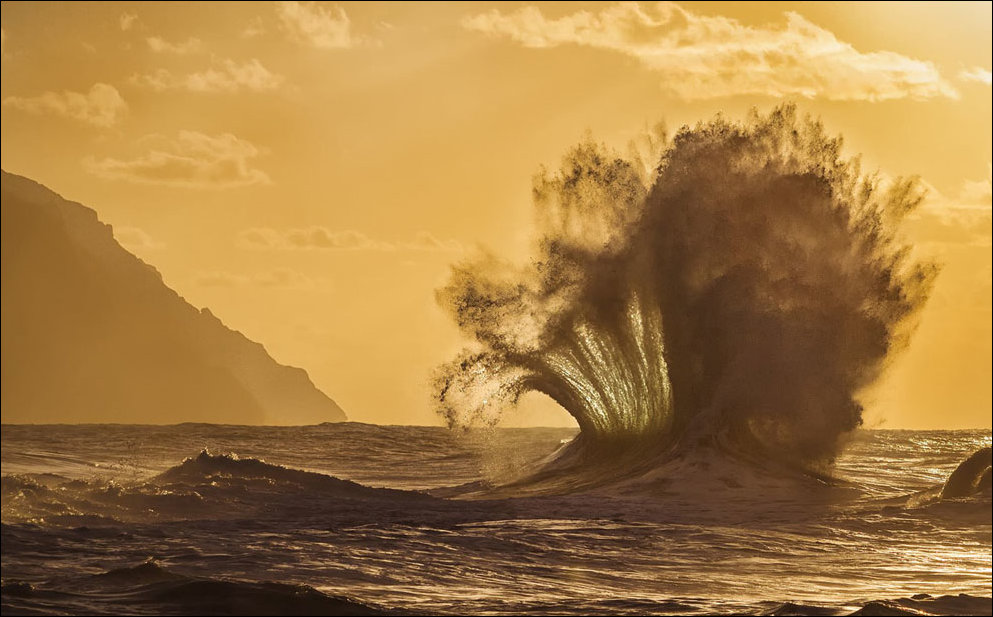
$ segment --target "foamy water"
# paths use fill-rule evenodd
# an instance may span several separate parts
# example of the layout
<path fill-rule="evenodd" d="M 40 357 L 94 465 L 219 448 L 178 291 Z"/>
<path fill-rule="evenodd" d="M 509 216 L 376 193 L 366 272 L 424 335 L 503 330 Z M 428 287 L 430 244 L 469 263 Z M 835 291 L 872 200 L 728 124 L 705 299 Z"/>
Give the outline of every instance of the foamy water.
<path fill-rule="evenodd" d="M 991 441 L 989 431 L 864 431 L 857 433 L 834 468 L 833 486 L 701 456 L 635 486 L 614 485 L 557 496 L 513 497 L 513 488 L 489 493 L 488 487 L 521 475 L 575 434 L 571 429 L 505 429 L 462 435 L 439 428 L 374 426 L 351 423 L 310 427 L 166 426 L 3 426 L 2 568 L 4 613 L 374 614 L 378 611 L 459 614 L 807 613 L 821 606 L 829 614 L 848 614 L 875 600 L 921 597 L 903 605 L 942 614 L 990 613 L 991 577 L 990 495 L 954 500 L 906 499 L 943 482 L 962 459 Z M 468 484 L 458 491 L 425 489 Z"/>

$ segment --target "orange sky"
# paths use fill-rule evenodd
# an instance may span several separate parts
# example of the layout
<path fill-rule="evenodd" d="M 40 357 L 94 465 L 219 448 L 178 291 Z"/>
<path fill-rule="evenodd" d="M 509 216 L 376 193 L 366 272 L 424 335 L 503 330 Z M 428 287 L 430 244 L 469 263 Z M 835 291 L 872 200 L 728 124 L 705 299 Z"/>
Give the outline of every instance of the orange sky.
<path fill-rule="evenodd" d="M 933 187 L 928 203 L 908 230 L 922 251 L 939 257 L 945 266 L 911 348 L 895 360 L 883 383 L 866 397 L 868 424 L 912 428 L 990 427 L 991 420 L 991 3 L 553 3 L 366 4 L 256 3 L 3 3 L 2 8 L 2 166 L 96 209 L 124 245 L 160 270 L 167 284 L 265 346 L 278 361 L 303 367 L 356 421 L 438 424 L 430 405 L 427 373 L 462 346 L 457 330 L 434 304 L 433 290 L 445 280 L 448 267 L 476 245 L 519 258 L 527 248 L 531 222 L 530 179 L 540 164 L 551 165 L 586 132 L 620 148 L 642 128 L 662 118 L 672 128 L 722 112 L 734 118 L 789 98 L 845 136 L 849 151 L 889 176 L 918 174 Z M 508 422 L 553 425 L 569 418 L 532 399 Z"/>

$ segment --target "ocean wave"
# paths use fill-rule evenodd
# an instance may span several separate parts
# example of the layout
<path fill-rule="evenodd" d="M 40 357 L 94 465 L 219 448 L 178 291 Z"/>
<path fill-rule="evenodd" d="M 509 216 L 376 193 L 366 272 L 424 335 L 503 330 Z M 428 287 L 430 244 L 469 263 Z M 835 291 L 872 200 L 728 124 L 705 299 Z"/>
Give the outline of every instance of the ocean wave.
<path fill-rule="evenodd" d="M 48 614 L 52 603 L 56 601 L 61 608 L 78 614 L 123 613 L 238 615 L 386 615 L 391 613 L 343 596 L 330 595 L 309 586 L 266 581 L 246 581 L 188 576 L 174 572 L 155 560 L 149 559 L 143 563 L 65 582 L 59 588 L 34 586 L 25 583 L 4 581 L 2 589 L 4 614 Z"/>
<path fill-rule="evenodd" d="M 926 594 L 918 594 L 908 598 L 903 598 L 891 600 L 879 600 L 868 602 L 860 609 L 850 614 L 867 616 L 890 615 L 993 615 L 993 598 L 974 596 L 966 594 L 953 595 L 945 595 L 936 597 Z"/>
<path fill-rule="evenodd" d="M 628 157 L 588 140 L 568 151 L 557 173 L 540 172 L 534 186 L 538 231 L 529 265 L 517 266 L 488 254 L 458 265 L 437 297 L 473 345 L 437 370 L 434 380 L 437 410 L 451 426 L 492 425 L 527 392 L 544 393 L 574 417 L 582 433 L 546 471 L 603 477 L 605 465 L 628 468 L 656 464 L 706 446 L 743 459 L 776 459 L 814 468 L 832 462 L 863 417 L 858 393 L 875 381 L 892 351 L 905 343 L 937 273 L 933 264 L 917 262 L 898 231 L 902 220 L 923 201 L 923 186 L 913 179 L 881 184 L 875 175 L 862 173 L 858 160 L 843 157 L 841 139 L 827 136 L 819 122 L 798 116 L 794 107 L 786 105 L 736 124 L 721 117 L 682 129 L 674 136 L 654 135 L 647 152 Z"/>
<path fill-rule="evenodd" d="M 985 447 L 975 452 L 960 463 L 944 482 L 910 494 L 880 501 L 887 513 L 904 515 L 913 514 L 954 520 L 964 524 L 989 524 L 991 511 L 993 507 L 993 491 L 990 486 L 991 460 L 991 448 Z"/>
<path fill-rule="evenodd" d="M 989 594 L 989 495 L 940 498 L 940 492 L 960 463 L 991 442 L 988 431 L 946 432 L 869 431 L 851 445 L 836 471 L 851 479 L 855 487 L 817 478 L 779 461 L 742 459 L 706 444 L 656 466 L 640 467 L 600 484 L 564 486 L 559 494 L 487 483 L 478 469 L 463 475 L 430 471 L 462 488 L 419 493 L 389 492 L 343 483 L 333 470 L 344 441 L 356 453 L 391 436 L 399 443 L 422 429 L 349 426 L 337 437 L 332 427 L 287 430 L 274 439 L 272 427 L 237 428 L 238 438 L 217 452 L 253 452 L 253 457 L 202 453 L 203 437 L 185 435 L 186 427 L 133 427 L 121 433 L 147 443 L 171 443 L 156 454 L 147 474 L 124 481 L 96 476 L 56 477 L 37 467 L 3 476 L 3 614 L 247 613 L 231 595 L 302 596 L 300 603 L 259 605 L 273 612 L 333 612 L 331 604 L 308 604 L 306 587 L 270 589 L 268 582 L 307 585 L 321 593 L 342 596 L 372 608 L 424 614 L 812 614 L 847 614 L 875 602 L 927 601 L 912 594 L 971 594 L 978 606 Z M 97 452 L 99 430 L 35 426 L 27 444 L 4 432 L 4 453 L 32 449 L 46 440 L 66 442 L 66 452 Z M 433 437 L 390 464 L 373 455 L 354 461 L 373 470 L 384 464 L 399 466 L 444 452 L 443 428 Z M 548 433 L 521 431 L 529 453 L 548 452 L 559 442 Z M 909 607 L 928 612 L 955 612 L 956 604 L 946 599 Z M 907 496 L 926 488 L 937 501 L 909 505 Z M 902 495 L 890 510 L 882 499 Z M 221 598 L 216 605 L 205 604 L 207 594 Z"/>
<path fill-rule="evenodd" d="M 4 522 L 32 522 L 76 527 L 100 521 L 135 522 L 272 516 L 292 514 L 318 516 L 348 509 L 354 513 L 361 512 L 362 504 L 434 503 L 435 498 L 420 492 L 369 487 L 323 474 L 284 467 L 253 458 L 240 458 L 232 454 L 213 454 L 205 451 L 149 479 L 130 482 L 97 478 L 88 480 L 76 479 L 42 484 L 31 476 L 9 475 L 2 478 L 3 503 L 2 514 Z"/>
<path fill-rule="evenodd" d="M 185 459 L 182 463 L 152 478 L 151 483 L 163 486 L 178 485 L 198 486 L 208 483 L 215 486 L 221 483 L 263 483 L 348 499 L 402 499 L 419 498 L 421 493 L 392 489 L 372 488 L 350 481 L 319 473 L 300 470 L 272 464 L 256 458 L 241 458 L 234 454 L 212 454 L 205 449 L 198 456 Z"/>
<path fill-rule="evenodd" d="M 159 560 L 149 559 L 137 565 L 111 569 L 98 574 L 59 579 L 58 583 L 33 584 L 6 580 L 2 584 L 3 614 L 118 614 L 125 613 L 235 615 L 372 615 L 419 614 L 405 607 L 384 607 L 345 596 L 325 593 L 309 585 L 185 575 L 166 567 Z M 857 609 L 814 602 L 762 602 L 758 606 L 744 602 L 733 603 L 735 614 L 751 614 L 784 617 L 798 616 L 885 615 L 993 615 L 993 598 L 966 594 L 933 596 L 921 593 L 909 597 L 851 602 Z M 710 603 L 698 598 L 660 599 L 604 598 L 599 600 L 509 601 L 490 605 L 487 610 L 493 614 L 550 614 L 573 615 L 606 614 L 707 614 Z"/>
<path fill-rule="evenodd" d="M 965 497 L 981 493 L 989 493 L 993 487 L 991 483 L 991 461 L 993 454 L 990 447 L 980 449 L 961 463 L 949 477 L 942 488 L 941 493 L 941 499 Z"/>
<path fill-rule="evenodd" d="M 779 617 L 824 616 L 850 615 L 855 616 L 897 616 L 958 615 L 990 615 L 993 611 L 993 598 L 960 594 L 955 596 L 949 595 L 935 597 L 928 594 L 917 594 L 908 598 L 867 601 L 856 611 L 850 612 L 834 607 L 813 604 L 786 602 L 760 614 Z"/>

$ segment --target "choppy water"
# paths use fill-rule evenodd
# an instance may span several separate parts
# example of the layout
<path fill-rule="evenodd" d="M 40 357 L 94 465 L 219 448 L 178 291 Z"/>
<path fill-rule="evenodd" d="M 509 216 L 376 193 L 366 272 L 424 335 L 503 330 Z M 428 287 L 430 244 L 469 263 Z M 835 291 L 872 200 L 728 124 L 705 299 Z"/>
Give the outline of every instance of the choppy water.
<path fill-rule="evenodd" d="M 849 445 L 832 474 L 847 481 L 832 486 L 759 472 L 743 464 L 697 457 L 653 482 L 556 496 L 453 499 L 433 488 L 471 483 L 478 489 L 514 476 L 573 436 L 571 429 L 504 429 L 461 436 L 440 428 L 343 424 L 310 427 L 170 426 L 2 426 L 2 613 L 375 614 L 379 611 L 433 614 L 761 614 L 852 613 L 872 601 L 904 598 L 902 608 L 949 614 L 991 614 L 991 512 L 989 495 L 936 503 L 930 496 L 962 459 L 991 441 L 989 431 L 862 431 Z M 887 608 L 869 604 L 866 615 Z"/>

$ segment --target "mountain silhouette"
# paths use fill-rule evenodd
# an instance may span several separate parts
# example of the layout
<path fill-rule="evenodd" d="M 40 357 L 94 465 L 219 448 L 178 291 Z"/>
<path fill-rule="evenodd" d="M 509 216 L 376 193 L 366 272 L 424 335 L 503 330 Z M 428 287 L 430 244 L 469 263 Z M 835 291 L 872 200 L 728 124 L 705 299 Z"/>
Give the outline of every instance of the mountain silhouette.
<path fill-rule="evenodd" d="M 127 423 L 205 422 L 239 424 L 308 424 L 347 419 L 338 404 L 317 389 L 303 369 L 281 365 L 258 343 L 227 327 L 207 309 L 197 309 L 164 283 L 158 271 L 123 248 L 92 209 L 67 200 L 30 179 L 2 171 L 2 423 L 116 422 Z"/>

